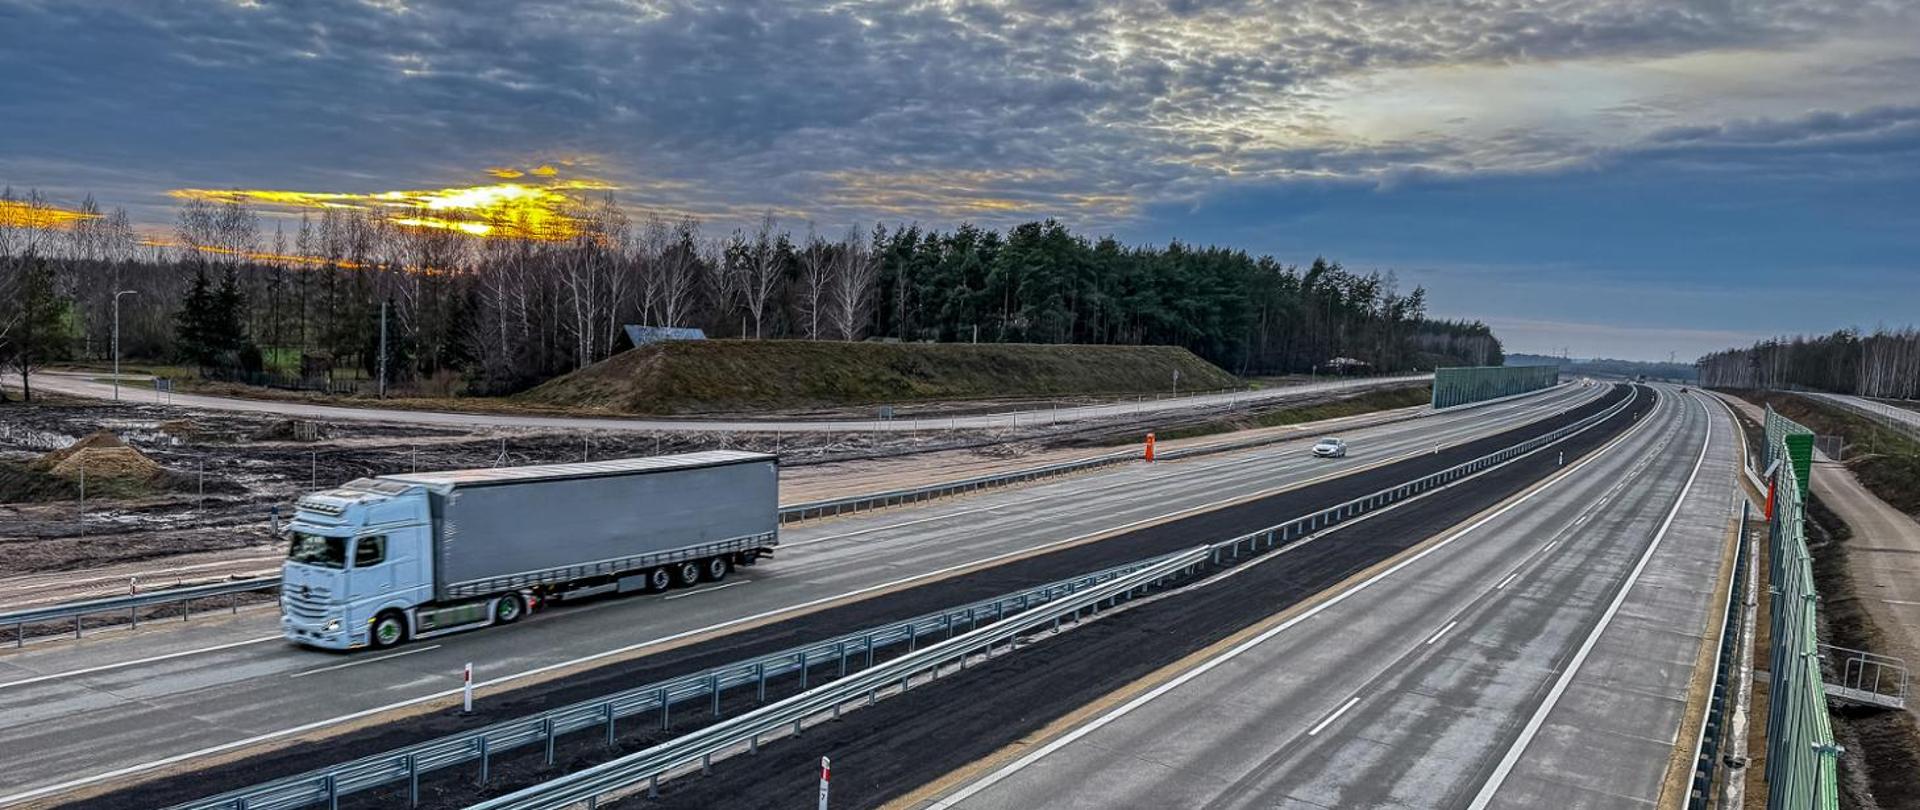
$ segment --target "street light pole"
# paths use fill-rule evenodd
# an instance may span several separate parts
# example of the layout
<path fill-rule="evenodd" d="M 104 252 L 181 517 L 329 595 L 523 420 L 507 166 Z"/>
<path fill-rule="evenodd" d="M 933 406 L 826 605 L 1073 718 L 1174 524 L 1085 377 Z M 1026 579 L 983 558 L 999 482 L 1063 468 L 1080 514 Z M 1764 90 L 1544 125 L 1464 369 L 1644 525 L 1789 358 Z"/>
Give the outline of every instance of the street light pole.
<path fill-rule="evenodd" d="M 113 299 L 113 323 L 112 342 L 113 366 L 113 389 L 115 402 L 119 401 L 120 361 L 120 335 L 119 322 L 120 300 L 121 296 L 132 294 L 137 294 L 138 290 L 122 290 L 115 293 Z"/>

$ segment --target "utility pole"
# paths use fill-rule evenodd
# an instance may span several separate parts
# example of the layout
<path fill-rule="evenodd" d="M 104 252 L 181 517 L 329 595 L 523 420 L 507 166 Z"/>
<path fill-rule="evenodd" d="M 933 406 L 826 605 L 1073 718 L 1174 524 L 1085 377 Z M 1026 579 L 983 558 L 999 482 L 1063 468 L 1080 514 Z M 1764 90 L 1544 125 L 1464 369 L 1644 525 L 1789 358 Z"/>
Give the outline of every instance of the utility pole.
<path fill-rule="evenodd" d="M 119 401 L 120 361 L 120 333 L 119 324 L 120 298 L 125 295 L 132 294 L 137 294 L 138 290 L 120 290 L 115 293 L 113 299 L 113 323 L 112 338 L 113 370 L 113 392 L 115 402 Z"/>
<path fill-rule="evenodd" d="M 387 370 L 387 324 L 388 302 L 383 300 L 381 305 L 379 331 L 378 382 L 377 389 L 379 398 L 384 399 L 386 392 Z"/>

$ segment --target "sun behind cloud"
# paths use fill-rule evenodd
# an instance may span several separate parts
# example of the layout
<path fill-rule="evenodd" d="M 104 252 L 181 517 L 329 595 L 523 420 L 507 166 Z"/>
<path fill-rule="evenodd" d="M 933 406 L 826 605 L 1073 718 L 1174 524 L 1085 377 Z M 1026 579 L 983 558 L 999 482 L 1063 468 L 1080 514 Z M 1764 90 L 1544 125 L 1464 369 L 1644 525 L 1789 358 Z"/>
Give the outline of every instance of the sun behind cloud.
<path fill-rule="evenodd" d="M 581 234 L 583 225 L 577 213 L 586 192 L 615 190 L 615 184 L 591 178 L 557 179 L 558 170 L 544 164 L 531 170 L 531 174 L 552 179 L 536 183 L 512 182 L 525 174 L 512 168 L 490 168 L 487 173 L 507 181 L 473 186 L 363 193 L 280 190 L 181 188 L 168 193 L 177 199 L 250 204 L 281 210 L 328 209 L 369 211 L 397 227 L 449 230 L 477 237 L 563 241 Z"/>

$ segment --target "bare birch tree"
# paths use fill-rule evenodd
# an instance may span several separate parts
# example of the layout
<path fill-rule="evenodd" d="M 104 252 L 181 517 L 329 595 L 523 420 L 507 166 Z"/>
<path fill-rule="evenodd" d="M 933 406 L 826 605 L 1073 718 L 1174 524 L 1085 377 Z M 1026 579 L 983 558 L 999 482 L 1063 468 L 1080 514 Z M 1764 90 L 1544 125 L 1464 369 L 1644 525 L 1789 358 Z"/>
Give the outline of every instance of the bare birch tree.
<path fill-rule="evenodd" d="M 857 228 L 849 228 L 837 251 L 828 296 L 833 325 L 841 340 L 848 341 L 855 340 L 865 325 L 870 309 L 880 270 L 876 257 L 869 251 Z"/>

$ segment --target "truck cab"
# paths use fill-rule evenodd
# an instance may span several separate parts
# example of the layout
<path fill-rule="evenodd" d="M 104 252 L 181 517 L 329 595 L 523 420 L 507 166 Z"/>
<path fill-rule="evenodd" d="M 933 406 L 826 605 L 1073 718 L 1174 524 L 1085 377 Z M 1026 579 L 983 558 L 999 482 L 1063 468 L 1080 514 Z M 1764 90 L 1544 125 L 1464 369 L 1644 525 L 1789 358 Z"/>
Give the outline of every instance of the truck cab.
<path fill-rule="evenodd" d="M 432 522 L 424 489 L 380 480 L 362 479 L 300 498 L 292 521 L 284 530 L 290 549 L 283 567 L 282 600 L 282 631 L 289 640 L 329 650 L 388 645 L 415 633 L 413 609 L 433 599 Z"/>

